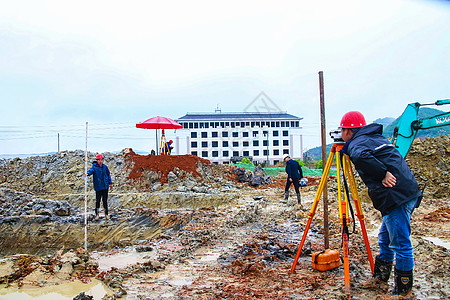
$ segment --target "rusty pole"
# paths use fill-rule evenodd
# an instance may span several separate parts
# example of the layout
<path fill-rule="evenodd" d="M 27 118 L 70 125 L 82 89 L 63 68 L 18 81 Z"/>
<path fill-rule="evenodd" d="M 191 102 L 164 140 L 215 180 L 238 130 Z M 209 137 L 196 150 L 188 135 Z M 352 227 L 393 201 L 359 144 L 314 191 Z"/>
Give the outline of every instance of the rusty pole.
<path fill-rule="evenodd" d="M 324 173 L 325 167 L 327 161 L 326 144 L 325 108 L 324 101 L 324 90 L 323 71 L 320 71 L 319 74 L 320 99 L 321 128 L 322 148 L 322 167 Z M 323 191 L 323 199 L 324 213 L 323 217 L 324 221 L 323 220 L 324 230 L 324 248 L 327 249 L 329 248 L 329 236 L 328 213 L 328 205 L 327 184 L 326 180 Z"/>

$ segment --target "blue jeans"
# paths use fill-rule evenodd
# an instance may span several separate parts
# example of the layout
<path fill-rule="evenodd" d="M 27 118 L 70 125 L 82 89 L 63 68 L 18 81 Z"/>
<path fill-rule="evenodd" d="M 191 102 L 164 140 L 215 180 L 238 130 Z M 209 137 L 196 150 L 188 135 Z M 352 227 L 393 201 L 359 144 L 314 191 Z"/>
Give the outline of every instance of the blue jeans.
<path fill-rule="evenodd" d="M 416 206 L 417 198 L 410 201 L 395 209 L 387 215 L 383 217 L 382 225 L 378 235 L 380 251 L 379 258 L 386 261 L 394 261 L 394 254 L 395 256 L 395 268 L 401 271 L 409 271 L 413 269 L 414 265 L 413 249 L 410 238 L 411 230 L 410 224 L 411 216 Z"/>

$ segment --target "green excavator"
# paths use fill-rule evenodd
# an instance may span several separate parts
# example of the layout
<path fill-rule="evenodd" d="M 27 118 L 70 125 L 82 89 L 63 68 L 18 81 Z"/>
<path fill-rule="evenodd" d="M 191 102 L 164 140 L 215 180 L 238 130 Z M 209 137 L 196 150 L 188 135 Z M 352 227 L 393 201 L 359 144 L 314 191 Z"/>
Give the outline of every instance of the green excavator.
<path fill-rule="evenodd" d="M 406 156 L 419 130 L 423 129 L 427 129 L 450 125 L 450 112 L 439 114 L 435 116 L 424 118 L 418 118 L 419 108 L 422 106 L 427 106 L 434 105 L 438 106 L 450 104 L 450 99 L 446 99 L 444 100 L 437 100 L 436 102 L 427 104 L 413 103 L 409 104 L 401 116 L 397 125 L 394 130 L 393 136 L 391 139 L 392 144 L 398 149 L 403 158 Z"/>

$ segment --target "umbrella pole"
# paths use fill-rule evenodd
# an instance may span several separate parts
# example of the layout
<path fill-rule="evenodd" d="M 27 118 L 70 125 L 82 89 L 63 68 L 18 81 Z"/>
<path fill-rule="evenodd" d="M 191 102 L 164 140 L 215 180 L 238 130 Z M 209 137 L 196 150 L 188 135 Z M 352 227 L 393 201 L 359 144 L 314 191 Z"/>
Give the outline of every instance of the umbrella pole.
<path fill-rule="evenodd" d="M 156 129 L 155 133 L 156 131 L 156 150 L 155 148 L 156 152 L 155 150 L 156 155 L 159 155 L 158 140 L 158 129 Z"/>
<path fill-rule="evenodd" d="M 85 178 L 84 201 L 84 247 L 87 252 L 87 155 L 88 135 L 88 122 L 86 122 L 86 139 L 85 158 Z"/>

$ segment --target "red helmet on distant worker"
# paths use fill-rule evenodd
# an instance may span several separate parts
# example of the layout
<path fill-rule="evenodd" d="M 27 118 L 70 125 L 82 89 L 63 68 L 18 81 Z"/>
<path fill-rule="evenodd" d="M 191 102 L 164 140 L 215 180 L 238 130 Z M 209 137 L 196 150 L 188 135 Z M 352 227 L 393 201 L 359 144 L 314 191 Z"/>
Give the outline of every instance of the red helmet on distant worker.
<path fill-rule="evenodd" d="M 363 114 L 357 111 L 351 111 L 344 114 L 344 115 L 341 120 L 339 128 L 359 128 L 367 125 L 364 117 Z"/>
<path fill-rule="evenodd" d="M 173 142 L 173 140 L 169 140 L 169 143 L 172 144 Z"/>
<path fill-rule="evenodd" d="M 97 154 L 96 157 L 96 159 L 102 159 L 105 157 L 101 154 Z"/>

